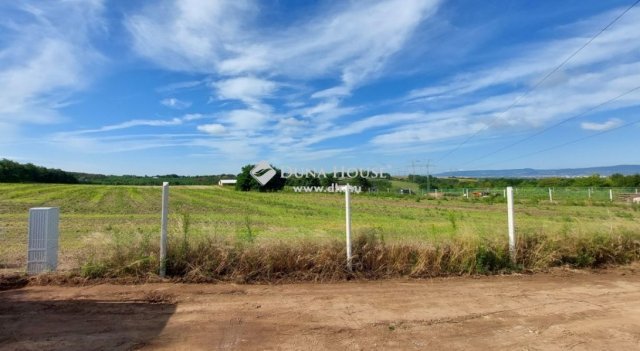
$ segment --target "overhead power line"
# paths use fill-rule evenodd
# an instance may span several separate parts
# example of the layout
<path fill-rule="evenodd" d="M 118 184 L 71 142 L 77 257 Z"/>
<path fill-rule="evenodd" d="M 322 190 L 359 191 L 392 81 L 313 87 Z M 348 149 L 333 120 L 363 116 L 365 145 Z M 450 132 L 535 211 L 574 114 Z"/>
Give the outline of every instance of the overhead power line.
<path fill-rule="evenodd" d="M 640 86 L 638 86 L 628 91 L 615 97 L 607 100 L 583 112 L 573 116 L 560 121 L 535 133 L 528 136 L 524 138 L 504 146 L 487 154 L 469 161 L 465 166 L 469 164 L 474 163 L 478 161 L 486 158 L 517 145 L 529 140 L 550 130 L 566 123 L 584 116 L 596 110 L 629 94 L 638 90 L 640 90 Z"/>
<path fill-rule="evenodd" d="M 480 129 L 468 137 L 459 144 L 444 155 L 435 161 L 438 162 L 442 160 L 458 150 L 469 141 L 485 130 L 491 127 L 503 116 L 520 102 L 524 98 L 536 89 L 552 75 L 555 73 L 605 31 L 609 28 L 640 2 L 640 0 L 637 0 L 627 8 L 604 27 L 580 47 L 571 54 L 557 66 L 549 72 L 540 80 L 530 88 L 523 94 L 522 94 L 500 114 L 492 119 L 486 127 Z"/>
<path fill-rule="evenodd" d="M 495 162 L 484 166 L 490 166 L 499 163 L 504 162 L 508 162 L 520 159 L 552 150 L 593 138 L 597 136 L 605 134 L 636 124 L 640 123 L 640 120 L 636 120 L 607 130 L 602 131 L 573 140 L 553 146 L 532 152 L 512 158 L 503 161 Z"/>

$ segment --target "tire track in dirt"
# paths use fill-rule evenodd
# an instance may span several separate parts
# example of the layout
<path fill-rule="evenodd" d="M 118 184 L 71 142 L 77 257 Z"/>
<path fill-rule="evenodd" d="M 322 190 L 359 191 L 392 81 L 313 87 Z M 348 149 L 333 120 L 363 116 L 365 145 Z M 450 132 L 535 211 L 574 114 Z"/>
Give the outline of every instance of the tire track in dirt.
<path fill-rule="evenodd" d="M 640 264 L 627 267 L 594 272 L 555 270 L 548 274 L 449 278 L 422 280 L 363 281 L 327 284 L 249 285 L 220 284 L 202 285 L 161 283 L 131 286 L 106 284 L 81 287 L 35 286 L 0 292 L 0 348 L 86 349 L 205 350 L 209 349 L 234 350 L 272 349 L 285 350 L 315 349 L 320 350 L 365 349 L 405 350 L 422 349 L 478 350 L 493 349 L 535 349 L 556 350 L 579 349 L 638 349 L 640 336 Z"/>

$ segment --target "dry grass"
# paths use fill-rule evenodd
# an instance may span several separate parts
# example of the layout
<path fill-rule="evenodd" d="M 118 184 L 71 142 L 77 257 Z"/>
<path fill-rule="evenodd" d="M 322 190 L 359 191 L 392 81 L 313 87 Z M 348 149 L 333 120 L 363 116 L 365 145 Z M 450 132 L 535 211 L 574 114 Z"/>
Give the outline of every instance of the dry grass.
<path fill-rule="evenodd" d="M 353 271 L 347 270 L 345 244 L 338 240 L 274 240 L 254 241 L 204 238 L 187 241 L 173 237 L 167 261 L 167 274 L 175 280 L 200 283 L 223 280 L 241 282 L 316 281 L 335 281 L 355 278 L 374 279 L 398 277 L 412 277 L 419 278 L 451 275 L 507 273 L 517 271 L 537 271 L 556 266 L 568 265 L 576 268 L 599 267 L 611 264 L 624 264 L 640 259 L 640 239 L 637 234 L 627 233 L 586 236 L 549 237 L 539 233 L 520 236 L 517 249 L 518 257 L 516 264 L 510 262 L 507 244 L 500 240 L 456 238 L 435 243 L 415 242 L 386 242 L 374 233 L 358 235 L 353 242 Z M 115 245 L 101 257 L 94 257 L 83 264 L 81 275 L 89 278 L 150 277 L 157 272 L 159 264 L 156 247 L 147 243 L 144 238 L 139 238 L 126 247 Z"/>
<path fill-rule="evenodd" d="M 174 304 L 176 301 L 176 296 L 168 292 L 159 290 L 153 290 L 146 292 L 143 296 L 142 301 L 153 304 Z"/>

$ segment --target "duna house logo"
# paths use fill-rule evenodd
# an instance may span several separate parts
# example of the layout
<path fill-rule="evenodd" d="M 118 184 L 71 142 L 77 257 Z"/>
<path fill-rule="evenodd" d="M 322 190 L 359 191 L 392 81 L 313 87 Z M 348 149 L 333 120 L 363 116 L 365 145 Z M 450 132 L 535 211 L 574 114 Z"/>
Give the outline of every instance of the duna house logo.
<path fill-rule="evenodd" d="M 250 172 L 251 176 L 263 186 L 267 184 L 276 174 L 276 172 L 270 165 L 267 161 L 261 161 L 253 167 Z"/>

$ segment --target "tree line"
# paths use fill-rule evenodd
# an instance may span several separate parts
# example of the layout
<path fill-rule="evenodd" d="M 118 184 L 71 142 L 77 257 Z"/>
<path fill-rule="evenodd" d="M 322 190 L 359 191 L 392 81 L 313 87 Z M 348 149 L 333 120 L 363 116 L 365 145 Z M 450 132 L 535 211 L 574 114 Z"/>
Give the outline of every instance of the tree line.
<path fill-rule="evenodd" d="M 249 174 L 254 165 L 245 165 L 238 175 L 228 174 L 193 176 L 182 176 L 174 174 L 151 176 L 119 175 L 107 175 L 72 172 L 38 166 L 31 163 L 23 164 L 3 158 L 0 162 L 0 182 L 14 182 L 84 184 L 119 185 L 160 185 L 164 182 L 169 182 L 173 185 L 210 185 L 217 184 L 220 179 L 237 179 L 236 189 L 246 191 L 252 190 L 263 191 L 277 191 L 282 189 L 286 186 L 329 186 L 335 183 L 345 183 L 336 174 L 330 173 L 320 177 L 309 176 L 282 178 L 280 169 L 273 167 L 276 171 L 276 175 L 263 187 Z M 459 178 L 438 178 L 433 176 L 409 175 L 406 180 L 417 183 L 421 189 L 427 189 L 427 183 L 431 189 L 478 188 L 502 188 L 507 186 L 522 187 L 624 187 L 631 188 L 640 187 L 640 174 L 630 175 L 615 174 L 605 177 L 595 174 L 587 177 L 564 178 L 560 177 L 544 178 L 487 178 L 481 179 Z M 391 187 L 391 175 L 385 173 L 382 178 L 366 178 L 359 175 L 349 180 L 350 185 L 361 186 L 364 192 L 370 189 L 385 189 Z"/>
<path fill-rule="evenodd" d="M 162 185 L 163 182 L 169 182 L 173 185 L 208 185 L 217 184 L 220 179 L 234 179 L 235 175 L 231 174 L 192 176 L 181 176 L 174 174 L 151 176 L 119 175 L 110 175 L 69 172 L 58 169 L 54 169 L 37 166 L 30 163 L 24 164 L 2 158 L 0 161 L 0 182 L 9 183 L 39 183 L 82 184 L 111 185 Z"/>
<path fill-rule="evenodd" d="M 72 174 L 58 169 L 53 169 L 37 166 L 31 163 L 23 164 L 2 158 L 0 161 L 0 182 L 23 182 L 46 183 L 63 183 L 72 184 L 79 183 L 79 179 Z"/>
<path fill-rule="evenodd" d="M 487 178 L 481 179 L 459 178 L 439 178 L 431 176 L 413 175 L 408 175 L 408 180 L 419 184 L 421 189 L 427 189 L 427 185 L 432 189 L 451 189 L 474 188 L 503 188 L 508 186 L 521 187 L 625 187 L 629 188 L 636 187 L 640 187 L 640 174 L 628 175 L 617 174 L 606 177 L 596 174 L 585 177 L 577 177 L 567 178 L 561 177 L 539 178 Z"/>
<path fill-rule="evenodd" d="M 150 176 L 120 175 L 107 175 L 97 174 L 73 173 L 78 178 L 80 183 L 89 184 L 112 185 L 162 185 L 163 182 L 168 182 L 172 185 L 210 185 L 217 184 L 220 179 L 234 179 L 235 175 L 230 174 L 212 175 L 182 176 L 174 174 Z"/>

